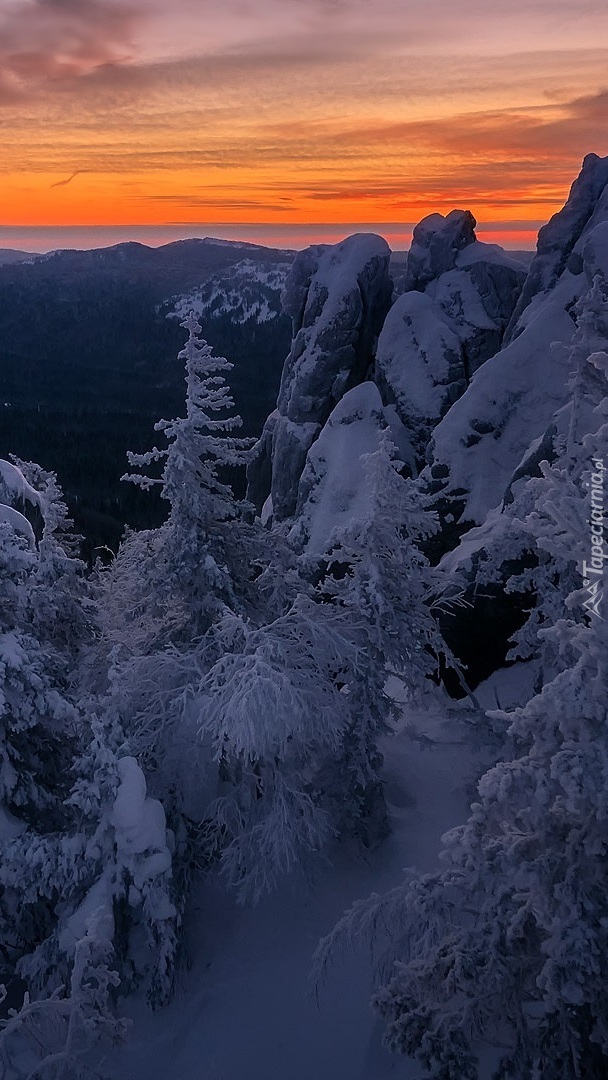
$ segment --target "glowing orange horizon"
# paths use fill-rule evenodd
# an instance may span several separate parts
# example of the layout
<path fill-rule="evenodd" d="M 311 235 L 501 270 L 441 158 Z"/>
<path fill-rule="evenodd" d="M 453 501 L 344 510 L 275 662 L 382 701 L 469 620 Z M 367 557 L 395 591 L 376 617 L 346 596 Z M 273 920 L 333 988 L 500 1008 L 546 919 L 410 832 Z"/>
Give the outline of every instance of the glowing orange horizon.
<path fill-rule="evenodd" d="M 471 209 L 481 230 L 488 221 L 495 232 L 515 231 L 508 226 L 516 221 L 520 231 L 532 232 L 562 206 L 568 191 L 570 178 L 547 188 L 526 190 L 523 203 L 521 189 L 487 193 L 448 188 L 414 196 L 404 188 L 402 196 L 397 190 L 387 195 L 365 195 L 365 183 L 357 181 L 358 191 L 311 196 L 303 188 L 292 197 L 290 207 L 267 207 L 273 193 L 253 178 L 246 180 L 232 179 L 230 187 L 205 182 L 201 174 L 183 171 L 176 173 L 147 174 L 144 181 L 138 173 L 116 176 L 93 173 L 78 174 L 71 179 L 56 173 L 43 173 L 25 178 L 18 175 L 4 177 L 1 229 L 6 227 L 137 226 L 195 225 L 203 221 L 209 226 L 229 224 L 287 226 L 309 224 L 312 228 L 329 223 L 337 225 L 360 221 L 370 224 L 403 221 L 405 227 L 432 213 L 446 213 L 455 208 Z M 180 196 L 190 186 L 197 191 L 196 197 Z"/>

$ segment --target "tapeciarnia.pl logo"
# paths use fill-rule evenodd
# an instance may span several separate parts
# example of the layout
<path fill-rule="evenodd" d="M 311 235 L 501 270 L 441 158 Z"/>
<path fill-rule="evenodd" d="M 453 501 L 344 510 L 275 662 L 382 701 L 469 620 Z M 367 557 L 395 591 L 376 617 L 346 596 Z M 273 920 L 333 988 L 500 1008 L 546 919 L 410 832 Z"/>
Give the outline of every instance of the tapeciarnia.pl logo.
<path fill-rule="evenodd" d="M 604 480 L 606 468 L 602 457 L 592 458 L 593 469 L 589 483 L 590 499 L 589 532 L 590 544 L 590 561 L 584 560 L 582 566 L 583 583 L 587 596 L 582 606 L 592 615 L 603 620 L 600 608 L 603 598 L 603 582 L 605 562 L 608 558 L 608 554 L 605 549 L 604 534 L 605 507 L 604 502 Z"/>

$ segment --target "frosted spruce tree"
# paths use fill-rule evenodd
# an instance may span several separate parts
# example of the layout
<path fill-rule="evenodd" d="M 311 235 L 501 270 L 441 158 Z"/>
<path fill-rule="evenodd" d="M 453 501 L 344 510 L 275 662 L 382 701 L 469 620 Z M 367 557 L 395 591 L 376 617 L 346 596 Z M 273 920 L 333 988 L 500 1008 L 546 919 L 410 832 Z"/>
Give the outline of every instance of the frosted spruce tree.
<path fill-rule="evenodd" d="M 190 336 L 178 356 L 186 365 L 186 417 L 159 421 L 154 427 L 165 435 L 169 446 L 142 454 L 129 453 L 129 463 L 143 469 L 162 461 L 162 476 L 127 474 L 124 478 L 146 489 L 157 485 L 170 505 L 169 518 L 161 529 L 127 536 L 115 564 L 112 575 L 117 603 L 114 614 L 129 596 L 128 622 L 132 638 L 140 622 L 148 645 L 156 639 L 160 644 L 205 632 L 225 605 L 235 606 L 234 583 L 240 572 L 246 570 L 246 557 L 238 542 L 237 532 L 227 527 L 240 515 L 231 489 L 222 476 L 225 469 L 246 464 L 250 440 L 238 438 L 232 433 L 242 425 L 241 417 L 230 414 L 234 404 L 223 375 L 233 367 L 225 358 L 213 356 L 212 349 L 200 336 L 202 327 L 193 312 L 181 322 Z"/>
<path fill-rule="evenodd" d="M 35 1075 L 103 1076 L 90 1065 L 93 1047 L 123 1039 L 127 1025 L 120 1017 L 118 999 L 137 988 L 143 989 L 152 1007 L 165 1003 L 171 993 L 179 926 L 171 868 L 172 841 L 160 803 L 148 797 L 143 773 L 123 742 L 119 724 L 94 718 L 90 725 L 90 743 L 74 763 L 75 783 L 64 804 L 65 814 L 61 829 L 24 831 L 3 842 L 0 869 L 4 941 L 10 941 L 15 974 L 27 990 L 22 1008 L 0 1027 L 0 1076 L 28 1078 Z"/>
<path fill-rule="evenodd" d="M 567 356 L 571 373 L 568 387 L 571 401 L 566 448 L 566 454 L 576 460 L 578 447 L 584 434 L 589 431 L 592 413 L 606 392 L 601 370 L 589 358 L 596 353 L 606 351 L 608 344 L 608 284 L 599 272 L 594 277 L 590 287 L 581 297 L 574 309 L 577 327 L 567 351 Z M 566 350 L 564 345 L 555 345 L 557 351 Z"/>
<path fill-rule="evenodd" d="M 327 849 L 337 836 L 336 814 L 319 776 L 328 757 L 337 757 L 350 718 L 347 684 L 355 662 L 355 648 L 345 632 L 344 615 L 301 595 L 284 615 L 257 630 L 241 625 L 239 649 L 219 657 L 194 691 L 193 702 L 203 742 L 208 744 L 218 769 L 219 795 L 207 809 L 205 839 L 208 859 L 218 862 L 226 882 L 237 890 L 240 900 L 255 900 L 272 889 L 285 874 L 306 866 L 309 856 Z"/>
<path fill-rule="evenodd" d="M 388 955 L 395 957 L 372 1004 L 385 1021 L 385 1041 L 390 1048 L 416 1059 L 437 1080 L 479 1080 L 479 1053 L 485 1043 L 501 1049 L 495 1080 L 577 1080 L 604 1076 L 608 1063 L 608 984 L 605 970 L 606 940 L 604 904 L 607 749 L 605 738 L 608 641 L 604 629 L 572 626 L 565 621 L 553 631 L 569 655 L 578 659 L 524 707 L 509 716 L 510 734 L 519 752 L 513 760 L 499 763 L 482 778 L 468 823 L 444 837 L 445 870 L 409 881 L 388 894 L 357 905 L 319 950 L 323 960 L 339 940 L 366 931 L 381 944 L 388 929 Z"/>
<path fill-rule="evenodd" d="M 102 652 L 109 653 L 110 683 L 113 707 L 125 717 L 129 737 L 169 815 L 200 817 L 208 799 L 205 777 L 209 771 L 192 714 L 184 705 L 195 686 L 224 651 L 238 647 L 223 636 L 232 615 L 254 628 L 284 613 L 297 594 L 300 584 L 294 558 L 285 541 L 266 532 L 235 500 L 223 472 L 230 467 L 245 466 L 250 441 L 233 436 L 241 418 L 227 415 L 234 405 L 223 376 L 232 366 L 201 339 L 198 319 L 191 313 L 183 322 L 190 336 L 179 356 L 186 365 L 186 417 L 156 425 L 167 437 L 168 448 L 130 457 L 131 462 L 144 468 L 162 462 L 162 476 L 128 476 L 145 488 L 158 484 L 170 505 L 168 520 L 160 529 L 128 534 L 113 565 L 101 575 L 101 601 L 104 613 Z"/>
<path fill-rule="evenodd" d="M 13 823 L 8 830 L 42 819 L 48 825 L 61 815 L 61 796 L 67 792 L 68 773 L 75 736 L 76 716 L 71 685 L 70 650 L 63 648 L 62 635 L 67 632 L 72 611 L 66 598 L 60 569 L 50 582 L 47 577 L 48 563 L 37 548 L 32 527 L 20 511 L 6 503 L 0 506 L 0 715 L 2 722 L 0 741 L 0 807 L 22 824 Z M 45 514 L 45 501 L 16 466 L 2 461 L 4 496 L 20 501 L 24 496 Z"/>
<path fill-rule="evenodd" d="M 93 700 L 83 687 L 81 664 L 95 637 L 95 609 L 89 596 L 65 504 L 55 476 L 32 463 L 0 463 L 4 497 L 20 502 L 24 494 L 39 515 L 35 531 L 21 512 L 5 503 L 0 519 L 0 931 L 3 977 L 12 987 L 25 986 L 30 1000 L 0 1036 L 0 1060 L 13 1076 L 15 1045 L 31 1042 L 37 1069 L 44 1039 L 53 1030 L 46 1069 L 74 1067 L 85 1036 L 121 1028 L 112 1018 L 116 987 L 124 991 L 143 981 L 153 1002 L 165 1000 L 170 990 L 178 921 L 173 895 L 169 841 L 161 806 L 147 798 L 143 774 L 114 729 L 95 717 Z M 55 1036 L 65 1038 L 62 1052 L 54 1049 Z"/>
<path fill-rule="evenodd" d="M 16 969 L 34 996 L 46 996 L 60 987 L 68 987 L 78 941 L 86 937 L 91 919 L 95 922 L 96 934 L 112 953 L 116 982 L 123 994 L 142 983 L 152 1004 L 166 1002 L 171 990 L 179 921 L 174 899 L 171 862 L 171 837 L 167 831 L 163 806 L 148 796 L 145 778 L 135 759 L 129 753 L 118 721 L 101 717 L 91 719 L 89 741 L 74 761 L 72 788 L 64 803 L 65 814 L 61 829 L 22 832 L 4 847 L 0 878 L 13 937 L 20 937 L 24 945 Z"/>
<path fill-rule="evenodd" d="M 219 657 L 194 692 L 191 706 L 199 717 L 202 739 L 209 742 L 218 765 L 221 793 L 208 812 L 207 841 L 229 883 L 237 888 L 242 898 L 254 897 L 273 887 L 284 873 L 307 864 L 311 854 L 330 850 L 336 842 L 353 836 L 367 846 L 377 843 L 389 831 L 380 772 L 379 737 L 388 731 L 397 709 L 384 688 L 390 673 L 401 676 L 411 692 L 423 687 L 444 647 L 429 608 L 436 579 L 413 540 L 427 537 L 437 526 L 412 483 L 401 478 L 393 449 L 385 439 L 377 453 L 369 456 L 367 467 L 372 495 L 366 519 L 335 537 L 321 576 L 317 565 L 305 567 L 312 581 L 283 616 L 256 628 L 242 622 L 230 653 Z"/>
<path fill-rule="evenodd" d="M 29 584 L 29 608 L 32 627 L 38 637 L 52 643 L 54 649 L 60 653 L 71 670 L 70 680 L 75 684 L 78 678 L 75 668 L 97 634 L 95 605 L 87 579 L 85 566 L 79 556 L 81 538 L 74 533 L 74 524 L 69 514 L 64 495 L 55 473 L 44 469 L 35 463 L 12 458 L 38 496 L 38 504 L 42 518 L 41 534 L 37 547 L 38 555 Z"/>

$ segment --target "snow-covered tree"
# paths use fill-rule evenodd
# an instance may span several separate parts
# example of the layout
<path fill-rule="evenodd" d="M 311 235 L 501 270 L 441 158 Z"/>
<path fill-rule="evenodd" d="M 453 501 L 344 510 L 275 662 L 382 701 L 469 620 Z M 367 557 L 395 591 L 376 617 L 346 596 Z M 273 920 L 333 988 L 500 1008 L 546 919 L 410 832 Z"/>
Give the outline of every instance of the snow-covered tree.
<path fill-rule="evenodd" d="M 240 417 L 222 416 L 234 405 L 223 376 L 232 366 L 201 340 L 198 320 L 192 313 L 182 323 L 190 335 L 179 357 L 186 362 L 186 418 L 156 425 L 167 436 L 168 448 L 130 457 L 132 463 L 146 467 L 157 460 L 165 463 L 160 478 L 129 476 L 144 487 L 159 483 L 171 506 L 167 522 L 159 529 L 127 534 L 114 563 L 100 574 L 100 602 L 103 635 L 101 649 L 109 669 L 109 687 L 115 707 L 125 717 L 130 741 L 175 826 L 181 814 L 196 817 L 205 794 L 207 768 L 199 738 L 184 701 L 221 655 L 236 648 L 225 639 L 225 628 L 244 619 L 251 630 L 283 615 L 303 587 L 293 553 L 283 537 L 267 532 L 234 498 L 224 478 L 224 469 L 247 462 L 249 441 L 236 438 L 231 432 L 241 424 Z"/>
<path fill-rule="evenodd" d="M 170 988 L 178 919 L 172 897 L 171 860 L 162 807 L 147 797 L 144 776 L 113 727 L 95 718 L 92 701 L 83 693 L 80 668 L 81 653 L 92 644 L 94 611 L 70 530 L 71 523 L 55 476 L 34 465 L 4 463 L 1 471 L 4 497 L 28 498 L 40 513 L 38 544 L 25 517 L 25 527 L 6 513 L 0 523 L 0 935 L 4 970 L 23 979 L 30 994 L 41 1001 L 56 989 L 58 996 L 46 1012 L 33 1005 L 20 1018 L 31 1026 L 34 1017 L 62 1016 L 80 1016 L 84 999 L 60 990 L 74 984 L 78 967 L 77 942 L 87 939 L 93 916 L 106 935 L 107 950 L 101 950 L 93 998 L 116 980 L 104 976 L 106 952 L 115 954 L 113 970 L 125 989 L 132 980 L 145 980 L 152 1001 L 165 1000 Z"/>
<path fill-rule="evenodd" d="M 135 593 L 131 619 L 145 609 L 148 595 L 157 617 L 166 613 L 176 632 L 186 622 L 189 634 L 204 632 L 224 605 L 233 603 L 233 584 L 237 574 L 231 575 L 229 565 L 244 559 L 235 535 L 226 526 L 240 515 L 231 489 L 222 476 L 226 468 L 246 465 L 251 440 L 238 438 L 232 433 L 242 425 L 241 417 L 230 414 L 234 404 L 223 375 L 233 367 L 225 358 L 214 356 L 211 348 L 200 336 L 202 327 L 193 311 L 181 322 L 189 335 L 185 346 L 178 355 L 186 367 L 186 417 L 159 421 L 154 427 L 163 433 L 169 446 L 141 454 L 129 453 L 129 463 L 144 469 L 156 462 L 163 462 L 162 475 L 128 474 L 123 477 L 146 489 L 158 485 L 171 506 L 167 523 L 158 531 L 128 536 L 114 571 L 119 592 L 129 587 Z M 140 569 L 134 584 L 133 564 Z"/>
<path fill-rule="evenodd" d="M 9 519 L 0 522 L 0 804 L 3 810 L 25 822 L 31 822 L 39 815 L 50 820 L 60 806 L 62 793 L 67 793 L 66 772 L 70 764 L 75 718 L 74 702 L 69 691 L 70 673 L 64 656 L 45 625 L 38 624 L 38 614 L 42 615 L 36 603 L 41 558 L 23 529 L 16 531 Z M 48 599 L 57 594 L 51 589 Z"/>
<path fill-rule="evenodd" d="M 605 384 L 601 373 L 589 359 L 595 353 L 605 351 L 608 345 L 608 284 L 599 272 L 594 277 L 591 287 L 582 295 L 574 309 L 577 327 L 569 346 L 555 345 L 556 351 L 566 351 L 571 373 L 568 387 L 570 394 L 570 415 L 566 448 L 566 455 L 576 457 L 576 449 L 589 426 L 589 414 L 597 405 L 600 398 L 605 395 Z"/>
<path fill-rule="evenodd" d="M 366 517 L 335 536 L 331 552 L 324 561 L 324 570 L 307 564 L 307 572 L 316 583 L 281 616 L 256 628 L 242 621 L 240 640 L 213 664 L 193 697 L 203 737 L 210 741 L 224 789 L 208 813 L 207 840 L 220 857 L 223 873 L 244 899 L 272 888 L 279 876 L 306 860 L 307 853 L 325 849 L 339 839 L 353 836 L 370 846 L 388 832 L 377 739 L 389 729 L 396 707 L 384 688 L 390 673 L 400 675 L 412 693 L 436 670 L 438 653 L 446 651 L 429 607 L 437 580 L 415 542 L 432 534 L 437 524 L 412 483 L 400 476 L 393 448 L 386 441 L 366 462 L 373 494 Z"/>
<path fill-rule="evenodd" d="M 377 745 L 379 736 L 389 731 L 399 712 L 385 688 L 389 674 L 397 675 L 411 694 L 421 690 L 430 676 L 437 673 L 440 657 L 448 652 L 430 608 L 440 586 L 440 573 L 432 570 L 418 545 L 438 530 L 437 518 L 413 481 L 399 474 L 403 467 L 387 435 L 376 452 L 365 456 L 365 474 L 370 497 L 364 516 L 334 534 L 327 572 L 320 587 L 349 615 L 353 641 L 357 646 L 357 660 L 347 684 L 350 720 L 343 739 L 339 767 L 333 761 L 329 766 L 335 777 L 336 808 L 340 807 L 343 820 L 342 832 L 358 835 L 369 844 L 387 829 L 380 771 L 382 761 Z"/>
<path fill-rule="evenodd" d="M 86 579 L 85 566 L 79 556 L 80 538 L 74 532 L 74 525 L 65 502 L 64 495 L 55 474 L 31 462 L 25 462 L 15 457 L 14 461 L 37 496 L 39 509 L 42 519 L 42 531 L 37 547 L 38 555 L 29 584 L 29 609 L 32 628 L 39 638 L 48 642 L 62 655 L 68 664 L 75 665 L 83 648 L 90 644 L 95 634 L 95 610 Z"/>
<path fill-rule="evenodd" d="M 355 650 L 345 634 L 344 615 L 300 596 L 285 615 L 255 631 L 244 627 L 241 648 L 218 659 L 195 691 L 193 703 L 199 718 L 201 737 L 209 743 L 218 768 L 220 794 L 207 811 L 206 843 L 209 859 L 219 858 L 222 874 L 243 900 L 254 899 L 273 888 L 280 878 L 305 862 L 308 855 L 326 849 L 338 832 L 327 793 L 319 783 L 319 772 L 329 756 L 337 754 L 349 722 L 349 702 L 346 684 L 355 661 Z"/>
<path fill-rule="evenodd" d="M 365 929 L 382 936 L 387 927 L 394 960 L 373 1004 L 385 1021 L 385 1041 L 393 1049 L 416 1059 L 437 1080 L 479 1080 L 479 1053 L 484 1041 L 502 1049 L 502 1061 L 493 1074 L 495 1078 L 570 1080 L 603 1076 L 608 1066 L 608 980 L 605 969 L 607 941 L 604 911 L 608 757 L 605 737 L 608 639 L 594 627 L 573 627 L 564 622 L 553 631 L 568 655 L 577 653 L 575 665 L 562 672 L 537 696 L 510 716 L 511 735 L 520 753 L 511 761 L 500 762 L 483 777 L 468 823 L 444 837 L 446 868 L 435 874 L 410 879 L 391 893 L 356 906 L 321 949 L 322 958 L 339 939 Z"/>
<path fill-rule="evenodd" d="M 32 1000 L 27 992 L 22 1007 L 0 1023 L 0 1080 L 39 1080 L 49 1077 L 77 1080 L 107 1080 L 107 1075 L 90 1064 L 91 1050 L 96 1047 L 120 1043 L 125 1037 L 128 1027 L 127 1021 L 117 1017 L 112 1007 L 112 992 L 120 981 L 112 963 L 113 951 L 103 927 L 103 916 L 99 913 L 90 918 L 85 934 L 76 945 L 68 985 L 58 987 L 47 998 Z"/>
<path fill-rule="evenodd" d="M 85 937 L 92 917 L 114 954 L 114 966 L 123 991 L 142 982 L 153 1005 L 165 1001 L 170 994 L 179 920 L 174 898 L 171 864 L 171 842 L 161 804 L 147 796 L 145 777 L 136 761 L 126 751 L 118 723 L 93 719 L 91 743 L 74 762 L 72 791 L 66 799 L 60 828 L 24 830 L 3 844 L 1 872 L 3 927 L 6 939 L 11 941 L 16 970 L 34 996 L 44 997 L 61 986 L 68 985 L 78 942 Z"/>

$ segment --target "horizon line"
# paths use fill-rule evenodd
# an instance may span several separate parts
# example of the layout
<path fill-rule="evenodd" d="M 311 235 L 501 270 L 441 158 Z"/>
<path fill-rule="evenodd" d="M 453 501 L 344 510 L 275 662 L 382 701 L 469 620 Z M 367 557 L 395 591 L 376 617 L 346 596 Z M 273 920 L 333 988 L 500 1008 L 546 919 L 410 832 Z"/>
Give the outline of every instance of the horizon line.
<path fill-rule="evenodd" d="M 346 222 L 302 222 L 286 223 L 264 222 L 169 222 L 158 224 L 88 224 L 0 225 L 0 248 L 11 248 L 37 254 L 45 254 L 60 249 L 87 250 L 116 246 L 121 243 L 134 242 L 153 248 L 187 239 L 217 239 L 269 247 L 296 250 L 320 243 L 335 243 L 357 232 L 373 233 L 383 236 L 393 251 L 407 249 L 411 242 L 413 229 L 419 222 L 374 222 L 350 221 Z M 495 243 L 508 249 L 535 250 L 538 230 L 545 222 L 516 220 L 509 222 L 488 221 L 475 226 L 480 242 Z"/>

